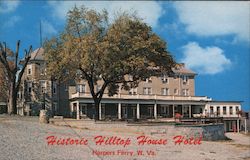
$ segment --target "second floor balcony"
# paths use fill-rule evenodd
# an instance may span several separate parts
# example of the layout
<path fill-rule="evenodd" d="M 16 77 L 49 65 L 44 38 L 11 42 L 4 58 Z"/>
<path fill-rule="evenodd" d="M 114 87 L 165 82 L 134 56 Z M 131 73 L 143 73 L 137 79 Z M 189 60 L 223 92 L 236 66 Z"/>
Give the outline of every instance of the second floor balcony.
<path fill-rule="evenodd" d="M 110 97 L 107 93 L 103 94 L 103 98 L 106 99 L 129 99 L 134 100 L 138 99 L 143 100 L 169 100 L 174 101 L 172 100 L 183 101 L 212 101 L 212 99 L 205 96 L 185 96 L 167 95 L 162 95 L 152 94 L 148 95 L 142 94 L 118 94 L 111 96 Z M 92 98 L 92 95 L 89 93 L 83 93 L 77 92 L 70 95 L 71 100 L 72 99 L 79 98 Z"/>

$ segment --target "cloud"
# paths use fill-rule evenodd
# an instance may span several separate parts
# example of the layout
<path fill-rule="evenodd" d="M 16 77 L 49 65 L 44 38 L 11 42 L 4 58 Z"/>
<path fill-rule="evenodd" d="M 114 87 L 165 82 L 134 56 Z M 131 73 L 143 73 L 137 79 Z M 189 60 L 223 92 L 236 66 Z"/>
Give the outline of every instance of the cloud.
<path fill-rule="evenodd" d="M 42 23 L 42 33 L 44 36 L 48 36 L 53 35 L 57 33 L 57 31 L 51 23 L 46 20 L 42 20 L 41 25 Z"/>
<path fill-rule="evenodd" d="M 4 1 L 0 2 L 0 13 L 8 13 L 13 11 L 19 6 L 20 2 L 21 1 L 17 0 L 15 1 Z"/>
<path fill-rule="evenodd" d="M 181 61 L 185 63 L 187 67 L 194 70 L 200 74 L 215 74 L 219 73 L 223 71 L 231 65 L 231 63 L 230 59 L 226 58 L 224 54 L 222 49 L 215 46 L 214 46 L 203 48 L 197 43 L 195 42 L 189 42 L 187 45 L 183 46 L 183 52 L 184 56 L 182 60 Z"/>
<path fill-rule="evenodd" d="M 154 1 L 143 1 L 145 2 L 139 1 L 130 1 L 126 2 L 118 1 L 74 1 L 76 2 L 70 1 L 49 1 L 48 4 L 53 8 L 52 13 L 54 16 L 63 20 L 66 18 L 66 15 L 69 10 L 76 5 L 77 6 L 85 5 L 86 7 L 100 11 L 104 9 L 104 8 L 109 12 L 110 16 L 113 16 L 115 12 L 122 11 L 133 12 L 136 10 L 139 17 L 143 18 L 145 22 L 153 27 L 156 27 L 158 23 L 158 20 L 163 13 L 164 13 L 163 9 L 159 3 Z"/>
<path fill-rule="evenodd" d="M 186 25 L 186 29 L 188 33 L 194 34 L 198 36 L 218 36 L 231 35 L 235 35 L 237 40 L 250 41 L 250 2 L 217 2 L 219 1 L 201 2 L 196 1 L 194 2 L 175 2 L 175 7 L 179 17 L 180 22 Z"/>
<path fill-rule="evenodd" d="M 2 27 L 5 28 L 11 28 L 12 27 L 23 18 L 19 17 L 21 16 L 14 16 L 10 17 L 5 23 L 4 22 Z"/>

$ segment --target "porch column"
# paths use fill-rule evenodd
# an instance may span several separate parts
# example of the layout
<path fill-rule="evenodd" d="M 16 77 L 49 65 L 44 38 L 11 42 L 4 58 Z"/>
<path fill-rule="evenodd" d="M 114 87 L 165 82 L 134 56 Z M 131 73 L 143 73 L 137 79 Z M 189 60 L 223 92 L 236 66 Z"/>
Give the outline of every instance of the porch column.
<path fill-rule="evenodd" d="M 102 105 L 103 104 L 99 103 L 99 120 L 103 119 L 102 118 Z"/>
<path fill-rule="evenodd" d="M 247 134 L 247 118 L 245 116 L 245 121 L 244 126 L 245 130 L 245 134 Z"/>
<path fill-rule="evenodd" d="M 175 105 L 171 106 L 173 107 L 173 118 L 175 118 Z"/>
<path fill-rule="evenodd" d="M 137 106 L 137 110 L 136 108 L 137 114 L 137 119 L 140 119 L 140 106 L 138 102 Z"/>
<path fill-rule="evenodd" d="M 157 119 L 157 103 L 155 101 L 154 106 L 154 118 Z"/>
<path fill-rule="evenodd" d="M 184 116 L 183 111 L 185 110 L 183 109 L 184 107 L 182 104 L 181 106 L 181 115 Z"/>
<path fill-rule="evenodd" d="M 239 134 L 240 130 L 240 119 L 238 117 L 237 122 L 237 131 Z"/>
<path fill-rule="evenodd" d="M 121 119 L 121 103 L 118 103 L 118 119 Z"/>
<path fill-rule="evenodd" d="M 74 103 L 70 102 L 70 116 L 73 117 L 73 104 Z M 24 106 L 23 107 L 24 109 Z"/>
<path fill-rule="evenodd" d="M 192 116 L 191 105 L 189 105 L 189 118 L 193 117 Z"/>
<path fill-rule="evenodd" d="M 79 101 L 77 101 L 77 118 L 79 121 L 80 117 L 80 110 Z"/>

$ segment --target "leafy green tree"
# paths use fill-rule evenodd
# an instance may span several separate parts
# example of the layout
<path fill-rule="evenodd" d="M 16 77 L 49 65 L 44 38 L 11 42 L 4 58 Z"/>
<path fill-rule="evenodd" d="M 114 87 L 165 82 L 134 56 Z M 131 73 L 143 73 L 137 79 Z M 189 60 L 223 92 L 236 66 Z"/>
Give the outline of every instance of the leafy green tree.
<path fill-rule="evenodd" d="M 68 12 L 66 27 L 60 35 L 45 42 L 45 50 L 47 62 L 47 71 L 57 79 L 71 78 L 87 80 L 95 105 L 95 119 L 98 120 L 98 107 L 105 90 L 111 96 L 118 93 L 119 86 L 127 90 L 137 86 L 139 82 L 153 76 L 159 76 L 159 74 L 164 72 L 166 74 L 172 73 L 172 69 L 176 64 L 171 55 L 166 48 L 166 43 L 156 34 L 152 30 L 152 28 L 145 23 L 139 18 L 135 14 L 121 13 L 110 24 L 107 11 L 97 12 L 83 6 L 80 8 L 75 7 Z M 95 88 L 100 81 L 102 82 L 101 88 L 97 91 Z M 134 78 L 128 78 L 129 75 Z"/>

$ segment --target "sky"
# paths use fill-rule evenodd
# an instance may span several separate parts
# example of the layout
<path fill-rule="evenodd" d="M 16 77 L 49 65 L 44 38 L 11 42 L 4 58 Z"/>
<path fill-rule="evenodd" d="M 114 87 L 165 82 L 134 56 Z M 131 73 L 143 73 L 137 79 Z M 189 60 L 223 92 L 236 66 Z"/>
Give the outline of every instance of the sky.
<path fill-rule="evenodd" d="M 167 47 L 178 63 L 185 63 L 187 68 L 191 69 L 197 73 L 195 84 L 195 91 L 197 96 L 208 96 L 214 100 L 225 101 L 243 101 L 242 105 L 243 109 L 249 111 L 250 103 L 250 19 L 250 2 L 224 1 L 183 1 L 144 1 L 75 1 L 0 1 L 0 42 L 6 42 L 8 47 L 15 49 L 16 41 L 21 39 L 21 51 L 28 49 L 31 44 L 34 50 L 40 46 L 40 21 L 42 28 L 42 39 L 50 38 L 57 35 L 63 30 L 66 20 L 67 11 L 76 5 L 77 6 L 85 5 L 86 7 L 100 11 L 105 8 L 109 13 L 110 19 L 114 18 L 115 13 L 119 11 L 133 12 L 136 11 L 138 16 L 142 18 L 144 22 L 151 26 L 154 32 L 167 42 Z"/>

